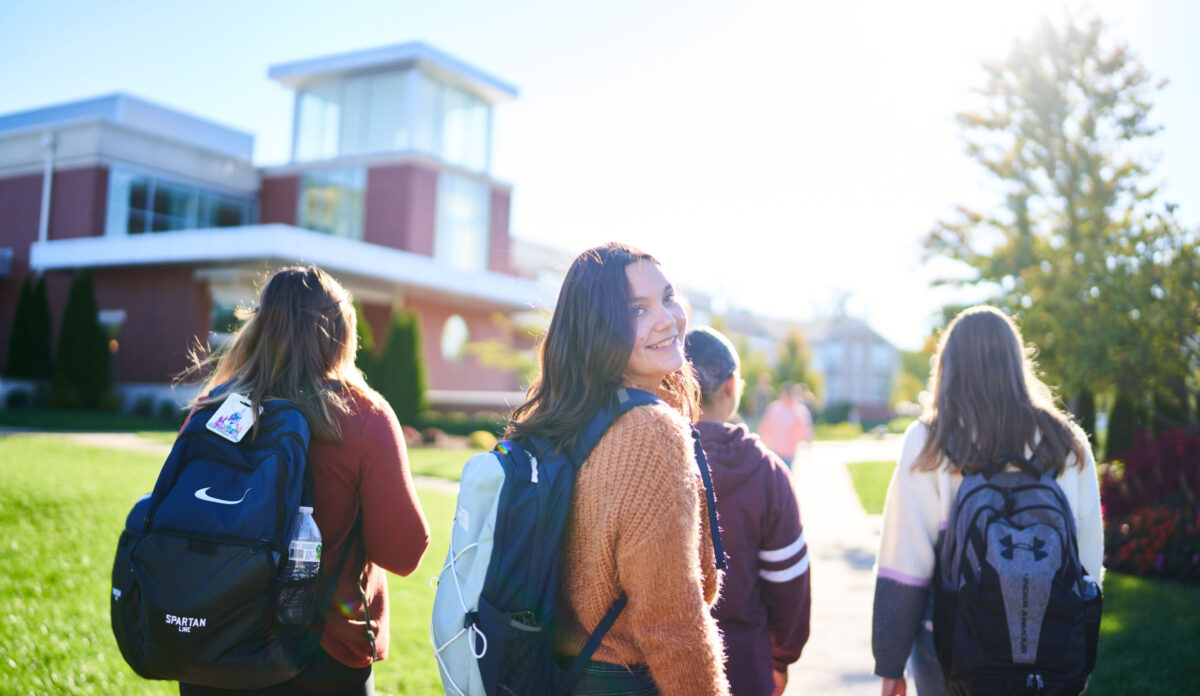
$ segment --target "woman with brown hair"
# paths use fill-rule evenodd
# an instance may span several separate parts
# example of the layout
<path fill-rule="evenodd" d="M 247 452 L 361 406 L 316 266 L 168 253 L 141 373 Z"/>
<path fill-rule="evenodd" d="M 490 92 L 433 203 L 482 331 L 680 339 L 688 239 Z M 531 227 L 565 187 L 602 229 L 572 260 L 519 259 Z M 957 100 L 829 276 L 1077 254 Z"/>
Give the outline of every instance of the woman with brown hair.
<path fill-rule="evenodd" d="M 1036 453 L 1043 472 L 1055 478 L 1073 514 L 1081 565 L 1099 581 L 1102 573 L 1103 541 L 1098 482 L 1094 458 L 1084 433 L 1055 405 L 1051 391 L 1036 375 L 1034 360 L 1011 319 L 993 307 L 977 306 L 962 311 L 944 331 L 934 361 L 930 389 L 933 398 L 922 417 L 907 430 L 901 455 L 886 497 L 877 567 L 872 641 L 876 675 L 882 677 L 883 696 L 906 694 L 904 675 L 906 660 L 920 696 L 947 694 L 947 687 L 933 650 L 931 581 L 934 575 L 936 549 L 964 475 L 1001 469 L 1019 453 L 1026 461 Z"/>
<path fill-rule="evenodd" d="M 192 407 L 215 403 L 231 392 L 247 396 L 255 413 L 263 400 L 289 400 L 304 413 L 313 436 L 307 457 L 313 476 L 315 521 L 321 533 L 324 559 L 340 559 L 346 546 L 350 548 L 326 616 L 319 649 L 306 669 L 289 682 L 253 692 L 223 690 L 180 683 L 180 694 L 341 694 L 358 696 L 373 693 L 371 664 L 388 656 L 388 602 L 385 570 L 404 576 L 415 571 L 429 543 L 429 531 L 409 471 L 404 439 L 395 415 L 385 400 L 366 384 L 354 361 L 358 343 L 355 311 L 349 293 L 334 279 L 316 266 L 281 269 L 268 282 L 255 309 L 238 311 L 244 321 L 225 352 L 196 361 L 193 371 L 212 371 Z M 320 574 L 333 572 L 328 564 L 322 564 Z"/>
<path fill-rule="evenodd" d="M 653 257 L 625 245 L 612 243 L 583 252 L 570 266 L 541 349 L 541 371 L 525 403 L 515 411 L 507 438 L 543 436 L 567 451 L 602 407 L 616 411 L 619 388 L 634 387 L 654 393 L 663 402 L 631 409 L 611 426 L 577 472 L 563 548 L 556 652 L 568 666 L 618 597 L 625 592 L 629 602 L 605 637 L 574 687 L 574 693 L 720 695 L 729 693 L 722 665 L 722 645 L 710 609 L 717 596 L 719 580 L 705 511 L 705 496 L 693 452 L 692 425 L 699 413 L 699 388 L 683 352 L 687 319 L 676 292 Z"/>

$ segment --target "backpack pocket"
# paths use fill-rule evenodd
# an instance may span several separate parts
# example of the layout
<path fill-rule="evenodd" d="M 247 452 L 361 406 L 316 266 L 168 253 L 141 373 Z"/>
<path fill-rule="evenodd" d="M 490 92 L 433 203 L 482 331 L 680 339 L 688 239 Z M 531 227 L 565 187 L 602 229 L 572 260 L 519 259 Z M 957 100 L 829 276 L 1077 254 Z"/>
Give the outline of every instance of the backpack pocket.
<path fill-rule="evenodd" d="M 143 639 L 138 608 L 138 593 L 132 570 L 132 553 L 137 537 L 136 531 L 123 530 L 119 538 L 112 571 L 112 584 L 110 616 L 113 633 L 122 656 L 131 667 L 142 677 L 150 678 L 141 668 L 143 657 Z"/>
<path fill-rule="evenodd" d="M 138 603 L 141 627 L 145 634 L 145 666 L 154 676 L 221 688 L 256 688 L 284 681 L 300 671 L 285 646 L 303 626 L 290 631 L 276 625 L 274 583 L 276 568 L 272 551 L 263 543 L 151 532 L 134 547 L 132 560 L 134 581 L 139 588 Z"/>
<path fill-rule="evenodd" d="M 1089 674 L 1094 670 L 1096 662 L 1098 642 L 1103 604 L 1103 598 L 1100 586 L 1092 580 L 1085 578 L 1084 583 L 1084 629 L 1086 644 L 1085 676 Z"/>
<path fill-rule="evenodd" d="M 506 696 L 521 696 L 538 693 L 552 693 L 558 671 L 554 661 L 553 633 L 546 629 L 546 622 L 540 621 L 531 612 L 505 613 L 497 610 L 481 596 L 479 601 L 478 626 L 487 641 L 486 653 L 479 659 L 480 672 L 487 683 L 489 673 L 496 675 L 491 682 L 497 684 L 497 693 Z"/>

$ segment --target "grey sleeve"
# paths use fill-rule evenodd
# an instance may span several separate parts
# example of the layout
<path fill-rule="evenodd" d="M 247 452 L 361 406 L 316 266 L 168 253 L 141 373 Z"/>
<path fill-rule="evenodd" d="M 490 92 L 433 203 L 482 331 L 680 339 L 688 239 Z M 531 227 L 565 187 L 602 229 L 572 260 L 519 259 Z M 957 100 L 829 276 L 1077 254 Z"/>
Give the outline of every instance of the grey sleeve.
<path fill-rule="evenodd" d="M 872 650 L 875 660 L 875 674 L 880 677 L 899 678 L 903 676 L 905 664 L 912 649 L 925 607 L 929 588 L 904 584 L 884 577 L 877 577 L 875 590 L 872 629 Z"/>

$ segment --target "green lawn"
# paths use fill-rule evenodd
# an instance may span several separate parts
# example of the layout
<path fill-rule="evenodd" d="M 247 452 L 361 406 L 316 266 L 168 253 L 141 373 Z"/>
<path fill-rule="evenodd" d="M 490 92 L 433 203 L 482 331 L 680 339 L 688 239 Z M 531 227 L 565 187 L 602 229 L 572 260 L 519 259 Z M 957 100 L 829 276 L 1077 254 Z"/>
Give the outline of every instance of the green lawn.
<path fill-rule="evenodd" d="M 117 535 L 131 503 L 151 488 L 162 461 L 158 455 L 88 448 L 53 436 L 0 436 L 0 603 L 0 694 L 177 694 L 173 683 L 141 681 L 122 661 L 111 635 L 108 613 L 111 563 Z M 1099 665 L 1088 694 L 1189 694 L 1200 676 L 1194 653 L 1200 641 L 1200 588 L 1115 575 L 1108 576 Z M 428 580 L 436 575 L 446 554 L 455 501 L 450 494 L 421 490 L 420 496 L 434 536 L 423 565 L 410 578 L 389 577 L 391 655 L 375 667 L 376 691 L 383 695 L 439 693 L 440 688 L 427 630 L 434 595 Z M 442 469 L 465 462 L 466 451 L 452 451 L 440 460 Z M 414 464 L 434 450 L 414 450 Z"/>
<path fill-rule="evenodd" d="M 1097 667 L 1091 678 L 1087 696 L 1111 696 L 1133 694 L 1174 694 L 1193 693 L 1200 678 L 1200 660 L 1196 660 L 1196 650 L 1200 643 L 1200 587 L 1190 586 L 1109 572 L 1104 583 L 1105 596 Z M 895 462 L 887 461 L 867 461 L 847 464 L 860 500 L 867 511 L 874 514 L 881 512 Z"/>
<path fill-rule="evenodd" d="M 445 449 L 422 447 L 415 447 L 408 450 L 410 461 L 410 469 L 414 475 L 430 476 L 455 481 L 460 481 L 462 468 L 469 458 L 481 451 L 470 449 Z"/>
<path fill-rule="evenodd" d="M 848 463 L 847 467 L 863 508 L 870 514 L 882 514 L 887 488 L 890 482 L 895 465 L 895 461 L 865 461 Z"/>
<path fill-rule="evenodd" d="M 124 664 L 112 637 L 109 620 L 109 593 L 112 558 L 117 536 L 132 502 L 151 489 L 162 462 L 158 455 L 83 447 L 55 437 L 15 435 L 0 439 L 0 588 L 0 694 L 177 694 L 173 683 L 143 681 Z M 433 532 L 433 541 L 421 567 L 409 578 L 390 577 L 390 658 L 376 665 L 376 690 L 381 694 L 427 694 L 439 692 L 439 682 L 427 631 L 434 593 L 428 584 L 445 558 L 454 509 L 453 495 L 423 490 L 418 492 Z M 456 452 L 461 467 L 465 451 Z"/>

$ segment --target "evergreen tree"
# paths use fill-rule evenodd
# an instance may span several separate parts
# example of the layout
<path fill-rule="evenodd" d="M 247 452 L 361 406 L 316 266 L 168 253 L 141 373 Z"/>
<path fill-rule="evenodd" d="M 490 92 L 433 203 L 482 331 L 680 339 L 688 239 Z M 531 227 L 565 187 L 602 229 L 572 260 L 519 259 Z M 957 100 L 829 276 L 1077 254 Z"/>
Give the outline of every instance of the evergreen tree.
<path fill-rule="evenodd" d="M 108 341 L 98 319 L 98 308 L 95 300 L 91 272 L 83 269 L 73 277 L 63 315 L 55 363 L 56 367 L 51 394 L 52 405 L 65 408 L 80 407 L 91 409 L 99 408 L 109 388 L 109 360 Z"/>
<path fill-rule="evenodd" d="M 356 355 L 356 365 L 367 379 L 369 384 L 371 377 L 376 373 L 377 360 L 375 344 L 372 328 L 365 318 L 360 301 L 354 301 L 358 339 L 358 345 Z"/>
<path fill-rule="evenodd" d="M 5 377 L 16 379 L 32 379 L 31 352 L 30 342 L 32 335 L 31 319 L 32 287 L 31 279 L 27 276 L 22 285 L 11 328 L 6 365 L 4 373 Z"/>
<path fill-rule="evenodd" d="M 1096 444 L 1095 432 L 1096 412 L 1095 397 L 1090 390 L 1084 388 L 1075 397 L 1074 413 L 1077 422 L 1084 431 L 1094 452 Z"/>
<path fill-rule="evenodd" d="M 1108 419 L 1105 459 L 1113 459 L 1132 446 L 1134 433 L 1137 426 L 1134 403 L 1123 393 L 1118 393 Z"/>
<path fill-rule="evenodd" d="M 48 381 L 53 377 L 52 322 L 46 288 L 45 277 L 41 276 L 33 287 L 31 297 L 29 319 L 31 373 L 33 379 Z"/>
<path fill-rule="evenodd" d="M 394 315 L 390 325 L 386 343 L 374 367 L 372 386 L 390 403 L 398 418 L 404 424 L 414 424 L 426 407 L 425 396 L 426 385 L 421 348 L 421 340 L 418 317 L 413 313 L 399 309 Z"/>

